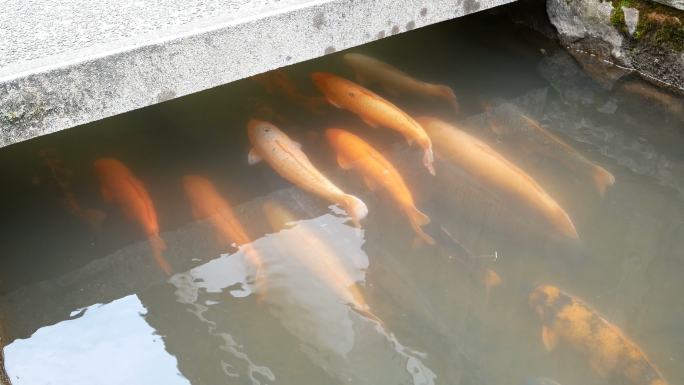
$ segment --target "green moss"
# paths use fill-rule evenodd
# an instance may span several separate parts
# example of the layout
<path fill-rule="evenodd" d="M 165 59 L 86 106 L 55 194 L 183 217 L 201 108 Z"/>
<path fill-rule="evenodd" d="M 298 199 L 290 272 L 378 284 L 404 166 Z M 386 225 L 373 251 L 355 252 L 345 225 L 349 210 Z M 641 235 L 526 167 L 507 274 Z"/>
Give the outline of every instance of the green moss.
<path fill-rule="evenodd" d="M 623 33 L 628 33 L 627 28 L 624 16 L 624 13 L 621 7 L 614 7 L 611 13 L 610 20 L 612 25 L 619 31 Z"/>
<path fill-rule="evenodd" d="M 647 0 L 612 0 L 613 10 L 611 14 L 611 24 L 626 37 L 652 44 L 658 47 L 678 51 L 684 51 L 684 12 Z M 639 19 L 636 30 L 633 36 L 630 35 L 625 24 L 624 14 L 622 7 L 636 8 L 639 12 Z"/>

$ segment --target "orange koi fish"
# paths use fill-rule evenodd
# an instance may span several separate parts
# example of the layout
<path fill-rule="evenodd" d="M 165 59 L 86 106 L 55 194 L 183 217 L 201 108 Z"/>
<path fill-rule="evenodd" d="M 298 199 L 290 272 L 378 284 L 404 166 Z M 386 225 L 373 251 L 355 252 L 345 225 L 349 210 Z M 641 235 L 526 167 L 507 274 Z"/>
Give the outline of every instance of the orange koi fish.
<path fill-rule="evenodd" d="M 541 126 L 537 121 L 521 113 L 522 120 L 531 128 L 551 144 L 548 154 L 559 160 L 568 168 L 578 173 L 587 175 L 593 182 L 597 190 L 602 198 L 605 194 L 606 190 L 615 183 L 615 178 L 612 174 L 602 167 L 595 164 L 581 154 L 562 139 L 555 134 Z"/>
<path fill-rule="evenodd" d="M 172 268 L 161 253 L 166 247 L 165 242 L 159 237 L 159 229 L 156 212 L 152 201 L 142 182 L 137 179 L 124 164 L 114 158 L 101 158 L 95 161 L 94 166 L 100 181 L 103 198 L 107 202 L 116 202 L 127 217 L 136 221 L 143 227 L 152 247 L 156 261 L 163 271 L 168 275 L 172 274 Z"/>
<path fill-rule="evenodd" d="M 202 220 L 207 219 L 216 230 L 220 238 L 227 242 L 234 242 L 236 245 L 245 247 L 245 253 L 253 264 L 257 267 L 257 271 L 261 267 L 262 263 L 261 259 L 256 250 L 249 245 L 251 241 L 244 228 L 235 215 L 229 203 L 217 192 L 215 187 L 212 182 L 202 176 L 187 175 L 183 177 L 184 188 L 192 206 L 193 214 L 197 220 Z"/>
<path fill-rule="evenodd" d="M 299 259 L 303 266 L 315 276 L 319 277 L 334 292 L 347 303 L 353 305 L 356 310 L 367 313 L 369 307 L 357 284 L 342 264 L 337 254 L 321 239 L 312 232 L 301 226 L 297 226 L 289 230 L 296 231 L 297 236 L 288 237 L 283 246 L 292 252 L 292 256 Z M 271 226 L 274 231 L 279 231 L 286 228 L 297 219 L 290 211 L 275 202 L 267 201 L 263 206 L 264 211 Z M 306 252 L 296 252 L 302 248 L 306 248 Z"/>
<path fill-rule="evenodd" d="M 558 287 L 547 285 L 541 285 L 531 292 L 529 296 L 529 304 L 537 312 L 543 324 L 542 337 L 544 344 L 549 351 L 554 349 L 557 344 L 562 341 L 587 356 L 593 369 L 602 377 L 615 377 L 620 379 L 620 383 L 639 385 L 668 385 L 661 373 L 649 360 L 641 349 L 633 342 L 628 339 L 619 328 L 611 324 L 586 304 L 580 300 L 563 292 Z"/>
<path fill-rule="evenodd" d="M 434 239 L 424 232 L 421 227 L 429 223 L 431 219 L 416 208 L 412 195 L 398 171 L 377 151 L 367 143 L 357 136 L 347 131 L 340 129 L 327 129 L 326 134 L 328 141 L 337 153 L 337 161 L 341 168 L 346 169 L 354 168 L 360 173 L 369 189 L 374 190 L 379 186 L 385 189 L 408 217 L 412 227 L 419 237 L 430 245 L 434 244 Z"/>
<path fill-rule="evenodd" d="M 423 117 L 418 119 L 435 142 L 438 155 L 448 161 L 456 164 L 493 192 L 500 194 L 507 198 L 513 198 L 531 212 L 535 213 L 553 228 L 557 233 L 576 240 L 578 236 L 575 227 L 569 216 L 554 199 L 549 196 L 535 180 L 482 141 L 451 125 L 438 119 L 429 117 Z"/>
<path fill-rule="evenodd" d="M 371 127 L 383 126 L 397 131 L 403 135 L 409 143 L 415 142 L 424 150 L 423 163 L 431 174 L 436 175 L 433 164 L 434 160 L 431 140 L 419 123 L 392 103 L 367 89 L 355 83 L 330 73 L 318 72 L 312 74 L 312 79 L 315 84 L 327 98 L 328 102 L 337 107 L 348 110 L 356 114 Z"/>
<path fill-rule="evenodd" d="M 441 98 L 450 104 L 457 114 L 459 111 L 459 104 L 456 96 L 451 88 L 447 86 L 438 84 L 433 84 L 416 79 L 403 72 L 398 69 L 376 59 L 362 54 L 354 53 L 350 53 L 343 56 L 344 61 L 355 71 L 357 81 L 362 84 L 367 85 L 374 83 L 380 84 L 389 95 L 414 94 L 424 96 Z"/>
<path fill-rule="evenodd" d="M 294 104 L 303 108 L 311 112 L 320 113 L 325 101 L 321 98 L 307 95 L 300 91 L 293 80 L 289 77 L 285 71 L 281 70 L 275 70 L 252 76 L 251 78 L 265 89 L 267 93 L 281 95 Z"/>
<path fill-rule="evenodd" d="M 330 202 L 341 205 L 351 217 L 354 223 L 358 226 L 363 218 L 367 215 L 368 209 L 364 202 L 354 196 L 344 192 L 313 166 L 306 155 L 301 151 L 300 146 L 274 125 L 268 122 L 253 119 L 248 124 L 248 136 L 253 147 L 249 154 L 249 163 L 254 164 L 263 159 L 281 176 L 301 188 L 325 199 Z"/>
<path fill-rule="evenodd" d="M 71 189 L 71 180 L 72 171 L 66 168 L 57 154 L 50 150 L 42 150 L 39 154 L 43 159 L 45 165 L 49 170 L 52 178 L 62 195 L 62 203 L 67 210 L 74 216 L 86 222 L 92 229 L 97 229 L 107 216 L 104 212 L 97 210 L 83 208 L 78 201 L 75 194 Z"/>

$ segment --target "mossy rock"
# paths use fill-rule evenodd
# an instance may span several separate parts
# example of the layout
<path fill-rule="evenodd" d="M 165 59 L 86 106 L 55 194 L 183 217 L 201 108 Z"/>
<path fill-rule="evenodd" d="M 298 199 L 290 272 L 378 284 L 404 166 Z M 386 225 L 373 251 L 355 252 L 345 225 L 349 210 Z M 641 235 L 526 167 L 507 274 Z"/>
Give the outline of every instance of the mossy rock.
<path fill-rule="evenodd" d="M 659 48 L 673 50 L 679 52 L 684 51 L 684 11 L 679 10 L 646 0 L 612 0 L 613 10 L 611 14 L 611 24 L 619 31 L 628 38 L 636 40 L 640 43 L 651 44 Z M 628 32 L 624 17 L 623 7 L 636 8 L 639 12 L 639 19 L 635 33 L 632 37 Z"/>

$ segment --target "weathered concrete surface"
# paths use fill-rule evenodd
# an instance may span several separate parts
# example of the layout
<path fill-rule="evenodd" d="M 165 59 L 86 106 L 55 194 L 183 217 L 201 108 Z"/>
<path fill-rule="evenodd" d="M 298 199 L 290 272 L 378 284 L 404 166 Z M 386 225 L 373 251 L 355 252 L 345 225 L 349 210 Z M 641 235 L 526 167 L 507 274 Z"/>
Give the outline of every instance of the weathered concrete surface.
<path fill-rule="evenodd" d="M 217 86 L 259 73 L 372 41 L 387 36 L 515 1 L 509 0 L 240 0 L 210 1 L 206 0 L 154 2 L 127 0 L 115 2 L 92 2 L 84 0 L 71 0 L 55 5 L 44 0 L 33 2 L 0 0 L 0 31 L 0 147 Z"/>
<path fill-rule="evenodd" d="M 655 1 L 668 6 L 682 10 L 684 10 L 684 0 L 653 0 Z"/>
<path fill-rule="evenodd" d="M 592 54 L 600 60 L 611 62 L 623 68 L 621 71 L 598 71 L 586 68 L 598 82 L 608 88 L 612 87 L 612 83 L 623 75 L 636 72 L 648 80 L 659 85 L 664 85 L 675 91 L 684 92 L 684 12 L 674 8 L 661 5 L 648 0 L 608 1 L 584 0 L 569 1 L 563 0 L 547 0 L 547 13 L 552 24 L 556 27 L 560 41 L 582 62 L 582 52 Z"/>

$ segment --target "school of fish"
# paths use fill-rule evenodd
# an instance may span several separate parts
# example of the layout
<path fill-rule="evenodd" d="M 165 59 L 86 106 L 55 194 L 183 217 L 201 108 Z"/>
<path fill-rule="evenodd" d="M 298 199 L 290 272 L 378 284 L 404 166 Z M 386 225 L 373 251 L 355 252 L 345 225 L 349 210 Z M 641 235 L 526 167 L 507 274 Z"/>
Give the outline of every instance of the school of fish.
<path fill-rule="evenodd" d="M 431 218 L 422 211 L 402 173 L 373 143 L 372 135 L 364 135 L 370 127 L 383 127 L 399 134 L 422 149 L 422 163 L 432 179 L 439 171 L 440 165 L 453 165 L 486 189 L 519 209 L 516 215 L 531 218 L 553 237 L 580 243 L 581 235 L 568 212 L 530 174 L 473 133 L 461 128 L 458 121 L 430 116 L 412 116 L 397 105 L 363 86 L 378 85 L 389 98 L 405 95 L 444 100 L 451 108 L 450 114 L 459 113 L 458 101 L 451 87 L 421 81 L 375 58 L 358 53 L 343 55 L 343 61 L 354 74 L 358 83 L 330 72 L 313 72 L 310 85 L 321 93 L 317 96 L 309 96 L 284 72 L 278 71 L 253 77 L 269 94 L 276 94 L 309 112 L 319 113 L 325 109 L 324 101 L 359 118 L 361 122 L 349 126 L 335 122 L 318 129 L 339 169 L 352 171 L 364 181 L 368 191 L 344 191 L 329 176 L 337 174 L 329 170 L 321 171 L 306 153 L 306 149 L 287 135 L 285 127 L 254 117 L 246 123 L 246 133 L 251 147 L 244 162 L 252 166 L 263 160 L 275 173 L 298 188 L 345 210 L 355 227 L 361 227 L 364 218 L 373 214 L 360 196 L 376 194 L 389 198 L 397 212 L 403 215 L 417 238 L 427 245 L 441 248 L 444 244 L 427 231 Z M 540 285 L 529 294 L 528 304 L 541 320 L 543 345 L 551 352 L 560 344 L 565 344 L 584 357 L 598 376 L 616 378 L 625 384 L 667 385 L 663 376 L 638 345 L 586 303 L 552 285 Z M 93 163 L 104 200 L 116 204 L 126 217 L 136 222 L 149 241 L 155 261 L 165 274 L 171 275 L 174 271 L 163 255 L 166 245 L 162 238 L 153 200 L 143 184 L 122 161 L 112 158 L 100 158 Z M 221 243 L 242 249 L 253 267 L 261 290 L 268 286 L 268 277 L 262 277 L 263 259 L 250 243 L 254 240 L 241 223 L 228 200 L 210 179 L 197 175 L 184 175 L 182 184 L 194 217 L 208 223 Z M 318 277 L 340 300 L 371 319 L 376 319 L 361 289 L 344 268 L 334 249 L 323 240 L 299 227 L 293 241 L 281 246 L 313 276 Z M 529 116 L 521 115 L 522 121 L 551 146 L 547 156 L 562 160 L 574 175 L 586 177 L 602 198 L 616 181 L 612 173 L 592 162 L 562 139 Z M 59 170 L 62 165 L 50 156 L 46 162 L 64 199 L 66 208 L 75 216 L 97 224 L 106 219 L 103 212 L 82 209 Z M 274 232 L 281 231 L 298 219 L 289 209 L 273 202 L 263 204 L 264 215 Z M 489 294 L 490 289 L 502 283 L 496 271 L 479 267 L 477 271 Z M 537 384 L 556 384 L 554 380 L 538 377 L 528 382 Z M 491 122 L 497 135 L 506 135 L 505 128 Z M 303 244 L 310 252 L 298 253 Z"/>

